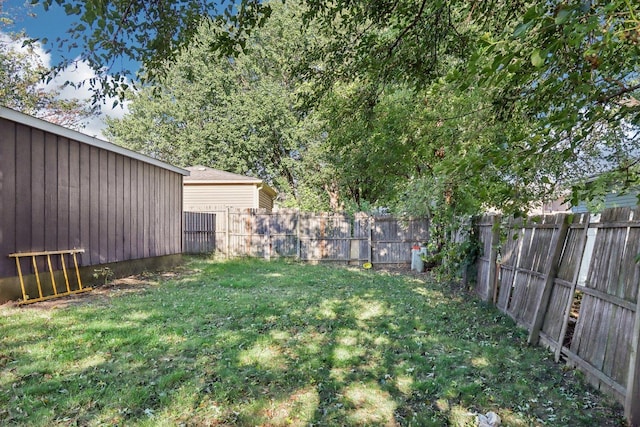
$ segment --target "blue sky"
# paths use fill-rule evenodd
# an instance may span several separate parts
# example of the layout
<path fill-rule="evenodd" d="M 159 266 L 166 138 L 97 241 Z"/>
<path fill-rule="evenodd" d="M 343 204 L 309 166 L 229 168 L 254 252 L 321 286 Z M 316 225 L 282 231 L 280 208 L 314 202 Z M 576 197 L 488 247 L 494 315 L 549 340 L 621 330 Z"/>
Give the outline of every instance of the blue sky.
<path fill-rule="evenodd" d="M 45 38 L 49 39 L 49 43 L 43 47 L 48 50 L 58 37 L 64 37 L 66 31 L 76 19 L 76 17 L 67 16 L 63 8 L 53 4 L 48 11 L 44 11 L 43 7 L 39 4 L 31 6 L 29 0 L 4 0 L 4 8 L 15 21 L 12 30 L 17 31 L 24 30 L 28 36 L 41 39 Z M 52 62 L 56 63 L 61 60 L 63 51 L 56 49 L 50 51 Z M 69 53 L 63 52 L 73 58 L 78 55 L 81 51 L 77 50 Z"/>
<path fill-rule="evenodd" d="M 13 26 L 5 27 L 8 31 L 15 32 L 24 31 L 28 37 L 41 39 L 45 38 L 49 41 L 41 47 L 46 52 L 42 57 L 44 64 L 52 66 L 58 64 L 63 59 L 75 60 L 81 53 L 80 49 L 69 50 L 65 47 L 59 48 L 56 39 L 66 37 L 66 32 L 78 18 L 77 16 L 67 16 L 63 8 L 54 3 L 46 12 L 40 4 L 31 5 L 29 0 L 4 0 L 1 4 L 4 10 L 14 21 Z M 112 100 L 106 100 L 103 106 L 101 115 L 87 123 L 83 132 L 93 136 L 102 137 L 102 130 L 105 126 L 103 116 L 122 117 L 127 110 L 120 107 L 111 110 Z M 95 75 L 91 69 L 85 64 L 79 64 L 62 72 L 60 77 L 56 79 L 58 84 L 68 80 L 76 83 L 87 80 Z M 67 86 L 62 93 L 63 97 L 84 99 L 90 96 L 87 88 L 75 89 Z"/>

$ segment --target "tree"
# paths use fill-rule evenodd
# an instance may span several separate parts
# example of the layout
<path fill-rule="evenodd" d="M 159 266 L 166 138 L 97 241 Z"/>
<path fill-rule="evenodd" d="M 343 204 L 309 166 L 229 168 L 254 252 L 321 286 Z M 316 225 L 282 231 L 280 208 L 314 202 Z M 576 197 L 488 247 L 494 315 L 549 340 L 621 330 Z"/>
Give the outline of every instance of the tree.
<path fill-rule="evenodd" d="M 516 182 L 532 176 L 547 186 L 576 184 L 588 173 L 562 175 L 558 168 L 562 163 L 574 169 L 587 162 L 590 171 L 610 171 L 609 178 L 622 179 L 622 188 L 637 184 L 637 151 L 638 139 L 639 103 L 638 62 L 640 30 L 640 4 L 626 0 L 598 1 L 526 1 L 399 0 L 391 2 L 331 2 L 304 0 L 306 25 L 316 25 L 322 32 L 322 39 L 306 52 L 306 60 L 297 71 L 308 81 L 313 81 L 316 90 L 306 95 L 316 102 L 346 84 L 357 80 L 366 89 L 355 92 L 364 113 L 375 105 L 389 86 L 398 85 L 414 91 L 416 98 L 433 83 L 444 77 L 461 91 L 480 89 L 492 112 L 492 118 L 516 129 L 499 137 L 511 150 L 513 164 L 506 175 Z M 82 21 L 71 33 L 91 48 L 97 64 L 103 65 L 115 55 L 126 54 L 145 61 L 152 69 L 162 56 L 175 55 L 191 38 L 195 25 L 203 14 L 218 15 L 217 36 L 208 43 L 209 48 L 223 53 L 246 48 L 251 32 L 267 22 L 271 12 L 270 4 L 251 0 L 241 1 L 236 9 L 228 2 L 223 12 L 207 1 L 172 2 L 164 0 L 148 5 L 142 2 L 55 0 Z M 125 32 L 135 43 L 133 49 L 123 48 Z M 491 149 L 487 153 L 496 155 L 495 164 L 503 162 L 503 152 Z M 465 166 L 480 175 L 474 162 Z M 92 28 L 87 39 L 81 37 L 87 27 Z M 526 205 L 526 191 L 522 191 L 519 197 Z M 527 123 L 526 132 L 521 130 L 521 123 Z M 40 0 L 46 6 L 54 0 Z M 576 190 L 574 201 L 582 194 Z M 605 155 L 609 162 L 599 161 Z"/>
<path fill-rule="evenodd" d="M 43 83 L 43 78 L 49 71 L 43 63 L 40 55 L 35 46 L 31 44 L 22 45 L 25 38 L 24 34 L 16 34 L 4 33 L 0 39 L 0 105 L 20 111 L 69 128 L 78 129 L 83 126 L 82 122 L 93 114 L 92 109 L 78 99 L 60 99 L 59 94 L 59 88 L 47 86 Z M 4 17 L 2 23 L 6 24 L 10 22 L 10 18 Z"/>
<path fill-rule="evenodd" d="M 297 107 L 297 92 L 301 89 L 290 69 L 307 38 L 300 33 L 300 25 L 295 21 L 296 7 L 288 2 L 287 6 L 273 2 L 273 14 L 268 24 L 253 33 L 247 42 L 247 53 L 224 58 L 210 50 L 209 46 L 219 24 L 213 21 L 203 21 L 190 45 L 184 48 L 174 61 L 166 61 L 154 83 L 147 85 L 133 95 L 129 115 L 120 120 L 109 120 L 107 134 L 116 142 L 138 151 L 181 166 L 200 164 L 238 173 L 261 177 L 280 190 L 281 198 L 289 197 L 289 204 L 301 203 L 298 189 L 307 174 L 301 168 L 301 159 L 320 133 L 311 117 L 307 117 Z"/>

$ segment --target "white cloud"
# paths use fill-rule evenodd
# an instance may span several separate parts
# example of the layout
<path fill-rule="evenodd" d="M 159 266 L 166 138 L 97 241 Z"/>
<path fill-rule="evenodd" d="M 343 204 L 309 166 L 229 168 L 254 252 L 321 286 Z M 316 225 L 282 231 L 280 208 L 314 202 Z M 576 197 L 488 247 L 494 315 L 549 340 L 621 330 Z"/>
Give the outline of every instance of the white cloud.
<path fill-rule="evenodd" d="M 96 72 L 86 62 L 76 59 L 73 63 L 58 73 L 55 78 L 50 81 L 47 85 L 53 90 L 58 89 L 60 92 L 59 97 L 62 99 L 79 99 L 91 104 L 92 90 L 90 83 L 91 79 L 95 79 L 99 80 Z M 117 107 L 112 107 L 117 98 L 113 97 L 105 97 L 98 106 L 100 111 L 98 115 L 87 121 L 84 128 L 79 131 L 89 135 L 104 138 L 102 132 L 106 127 L 104 120 L 105 117 L 116 118 L 122 118 L 128 111 L 128 102 L 126 101 L 122 104 L 118 103 Z M 70 83 L 65 86 L 66 82 Z"/>
<path fill-rule="evenodd" d="M 58 90 L 60 99 L 77 99 L 82 102 L 91 103 L 92 92 L 90 82 L 92 78 L 99 82 L 97 73 L 84 61 L 76 59 L 72 64 L 63 69 L 48 83 L 42 82 L 43 89 L 51 91 Z M 128 101 L 113 108 L 115 97 L 107 97 L 99 104 L 99 114 L 86 121 L 80 132 L 93 136 L 104 138 L 102 132 L 106 127 L 104 117 L 121 118 L 128 112 Z M 51 69 L 51 56 L 42 46 L 39 42 L 32 43 L 31 47 L 23 46 L 24 39 L 14 40 L 5 33 L 0 32 L 0 43 L 5 44 L 10 48 L 21 53 L 29 53 L 29 49 L 33 50 L 33 55 L 27 55 L 33 66 L 43 66 Z"/>

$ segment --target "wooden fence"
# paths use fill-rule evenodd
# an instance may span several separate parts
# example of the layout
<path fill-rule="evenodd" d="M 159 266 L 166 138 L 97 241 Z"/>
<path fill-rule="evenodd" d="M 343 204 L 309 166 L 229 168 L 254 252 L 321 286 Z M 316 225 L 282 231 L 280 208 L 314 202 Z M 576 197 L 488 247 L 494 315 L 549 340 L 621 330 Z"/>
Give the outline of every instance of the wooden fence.
<path fill-rule="evenodd" d="M 229 257 L 244 256 L 258 257 L 268 259 L 276 257 L 289 257 L 310 262 L 330 262 L 359 263 L 370 262 L 374 265 L 385 266 L 411 264 L 411 248 L 414 243 L 429 241 L 429 224 L 427 219 L 401 219 L 384 216 L 369 216 L 365 214 L 348 215 L 321 213 L 308 213 L 295 210 L 281 210 L 271 213 L 259 210 L 242 210 L 224 209 L 216 212 L 216 248 L 219 253 Z"/>
<path fill-rule="evenodd" d="M 183 212 L 183 253 L 194 254 L 213 253 L 216 248 L 216 215 L 212 213 L 188 212 Z"/>
<path fill-rule="evenodd" d="M 500 217 L 484 216 L 478 223 L 479 234 L 484 253 L 478 260 L 477 292 L 481 298 L 491 301 L 529 331 L 529 343 L 541 343 L 554 351 L 557 362 L 562 357 L 570 365 L 582 370 L 592 384 L 617 398 L 625 406 L 625 414 L 631 425 L 640 425 L 640 359 L 638 355 L 640 336 L 640 300 L 638 290 L 640 283 L 640 271 L 636 258 L 640 252 L 640 209 L 617 208 L 606 210 L 599 216 L 561 214 L 517 221 L 507 221 L 500 232 Z"/>

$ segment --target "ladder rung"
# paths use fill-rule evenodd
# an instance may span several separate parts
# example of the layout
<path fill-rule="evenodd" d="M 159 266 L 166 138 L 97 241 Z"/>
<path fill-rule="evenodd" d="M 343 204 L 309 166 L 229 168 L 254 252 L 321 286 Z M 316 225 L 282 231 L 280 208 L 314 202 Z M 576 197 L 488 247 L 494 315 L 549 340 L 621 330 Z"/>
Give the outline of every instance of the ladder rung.
<path fill-rule="evenodd" d="M 47 251 L 16 253 L 10 254 L 9 257 L 15 258 L 23 297 L 23 301 L 18 304 L 25 304 L 38 302 L 79 293 L 92 290 L 92 288 L 83 288 L 76 255 L 79 253 L 84 253 L 84 249 L 72 249 L 68 250 Z M 31 258 L 32 265 L 37 284 L 38 294 L 37 298 L 30 299 L 25 289 L 23 273 L 20 263 L 20 258 Z M 38 263 L 36 257 L 40 256 L 46 257 L 46 264 L 48 267 L 53 295 L 43 295 L 40 273 L 38 270 Z M 59 255 L 66 286 L 66 292 L 59 293 L 55 279 L 55 275 L 51 259 L 51 255 Z M 64 255 L 70 255 L 72 259 L 77 281 L 78 289 L 71 291 Z"/>

